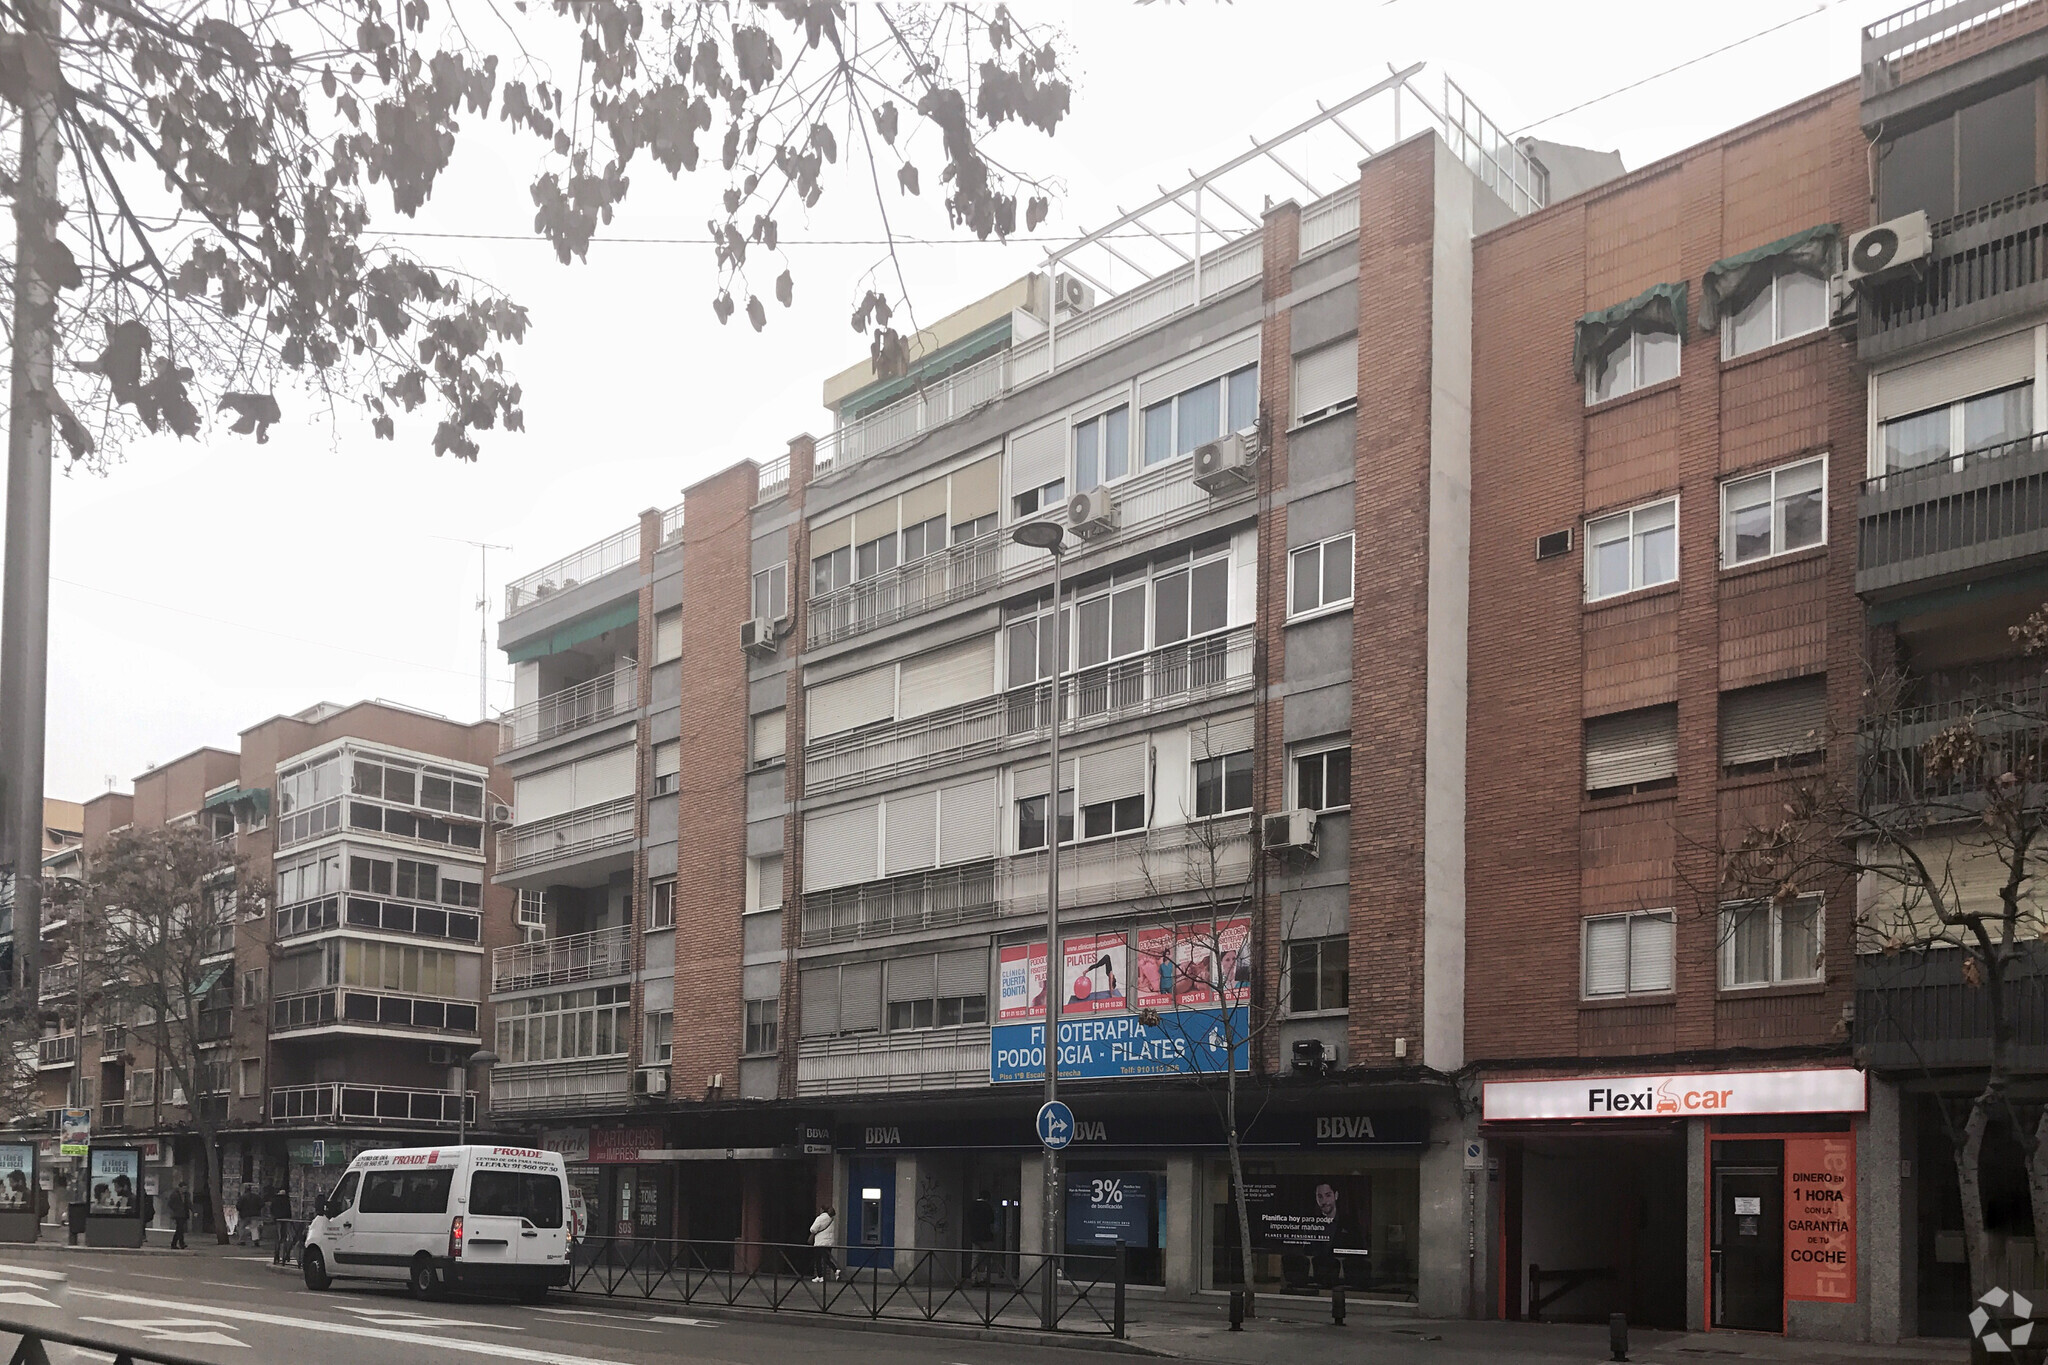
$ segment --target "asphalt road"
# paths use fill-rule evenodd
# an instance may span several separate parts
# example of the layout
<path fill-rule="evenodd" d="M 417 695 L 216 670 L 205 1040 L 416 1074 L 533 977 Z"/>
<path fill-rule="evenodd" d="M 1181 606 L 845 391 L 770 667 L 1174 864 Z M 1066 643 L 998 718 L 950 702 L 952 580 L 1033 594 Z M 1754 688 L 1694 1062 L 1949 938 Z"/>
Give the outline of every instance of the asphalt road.
<path fill-rule="evenodd" d="M 849 1331 L 820 1321 L 763 1322 L 686 1317 L 674 1310 L 642 1312 L 561 1303 L 538 1307 L 482 1298 L 415 1302 L 399 1288 L 339 1286 L 318 1294 L 256 1260 L 209 1256 L 188 1261 L 161 1257 L 14 1256 L 0 1252 L 0 1321 L 61 1328 L 99 1339 L 197 1360 L 243 1365 L 284 1360 L 297 1365 L 458 1365 L 465 1360 L 496 1360 L 544 1365 L 638 1365 L 656 1362 L 783 1362 L 813 1357 L 844 1365 L 886 1361 L 914 1365 L 1023 1365 L 1113 1360 L 1096 1352 L 937 1337 L 926 1333 Z M 52 1365 L 109 1358 L 75 1348 L 52 1346 Z M 12 1354 L 19 1337 L 0 1331 L 0 1360 Z"/>

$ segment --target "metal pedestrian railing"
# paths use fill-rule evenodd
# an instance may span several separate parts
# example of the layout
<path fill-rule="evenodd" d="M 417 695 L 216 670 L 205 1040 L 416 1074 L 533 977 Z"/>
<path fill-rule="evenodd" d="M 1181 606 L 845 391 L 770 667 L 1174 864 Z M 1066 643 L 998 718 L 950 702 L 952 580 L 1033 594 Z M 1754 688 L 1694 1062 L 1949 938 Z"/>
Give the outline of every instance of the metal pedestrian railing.
<path fill-rule="evenodd" d="M 970 1249 L 820 1248 L 805 1244 L 594 1237 L 574 1244 L 569 1291 L 606 1297 L 876 1320 L 959 1323 L 991 1328 L 1042 1329 L 1041 1304 L 1049 1276 L 1054 1283 L 1054 1331 L 1123 1338 L 1126 1326 L 1127 1251 L 1122 1245 L 1098 1255 L 1020 1253 Z M 856 1256 L 868 1264 L 848 1264 Z"/>
<path fill-rule="evenodd" d="M 0 1317 L 0 1335 L 19 1337 L 19 1341 L 11 1359 L 21 1365 L 48 1365 L 51 1345 L 62 1345 L 112 1358 L 113 1365 L 129 1365 L 133 1362 L 148 1362 L 152 1365 L 215 1365 L 196 1356 L 171 1353 L 129 1344 L 109 1335 L 95 1335 L 76 1331 L 67 1326 L 57 1327 L 30 1323 L 18 1317 Z"/>

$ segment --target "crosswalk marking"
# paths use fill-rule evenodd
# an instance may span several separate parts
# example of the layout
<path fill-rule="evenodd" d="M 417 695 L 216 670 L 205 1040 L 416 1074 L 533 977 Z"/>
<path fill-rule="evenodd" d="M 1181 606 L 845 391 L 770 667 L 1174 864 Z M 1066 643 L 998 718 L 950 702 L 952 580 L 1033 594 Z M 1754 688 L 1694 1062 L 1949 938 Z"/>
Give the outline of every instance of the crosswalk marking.
<path fill-rule="evenodd" d="M 207 1319 L 172 1318 L 152 1319 L 122 1319 L 82 1315 L 80 1321 L 139 1331 L 152 1340 L 175 1341 L 199 1344 L 232 1346 L 247 1349 L 247 1343 L 225 1334 L 230 1330 L 228 1324 Z"/>

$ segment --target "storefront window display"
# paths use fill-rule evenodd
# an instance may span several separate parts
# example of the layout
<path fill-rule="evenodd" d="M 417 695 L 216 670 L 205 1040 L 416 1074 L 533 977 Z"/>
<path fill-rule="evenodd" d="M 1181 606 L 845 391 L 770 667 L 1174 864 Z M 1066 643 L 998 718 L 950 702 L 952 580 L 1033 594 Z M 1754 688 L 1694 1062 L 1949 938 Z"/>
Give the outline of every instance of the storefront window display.
<path fill-rule="evenodd" d="M 1083 1160 L 1069 1163 L 1065 1176 L 1067 1189 L 1065 1216 L 1067 1251 L 1070 1256 L 1113 1256 L 1118 1240 L 1125 1244 L 1128 1283 L 1163 1285 L 1163 1249 L 1165 1242 L 1167 1176 L 1164 1162 Z"/>
<path fill-rule="evenodd" d="M 1341 1283 L 1348 1289 L 1410 1302 L 1415 1298 L 1417 1282 L 1416 1242 L 1420 1213 L 1419 1158 L 1411 1154 L 1353 1154 L 1245 1159 L 1245 1200 L 1250 1220 L 1254 1287 L 1313 1293 Z M 1205 1186 L 1211 1250 L 1207 1288 L 1242 1284 L 1237 1216 L 1227 1159 L 1208 1162 Z"/>

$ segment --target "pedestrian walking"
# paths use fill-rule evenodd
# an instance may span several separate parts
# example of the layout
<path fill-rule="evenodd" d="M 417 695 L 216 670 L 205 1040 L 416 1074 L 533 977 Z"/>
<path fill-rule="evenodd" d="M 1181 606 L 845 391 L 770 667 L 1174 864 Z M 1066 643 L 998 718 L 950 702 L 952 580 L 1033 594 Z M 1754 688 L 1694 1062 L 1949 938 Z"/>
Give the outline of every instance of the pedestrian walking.
<path fill-rule="evenodd" d="M 189 1249 L 186 1237 L 192 1206 L 192 1201 L 181 1177 L 168 1198 L 168 1209 L 173 1225 L 173 1235 L 170 1245 L 172 1249 Z"/>
<path fill-rule="evenodd" d="M 275 1226 L 275 1244 L 280 1262 L 288 1263 L 295 1245 L 303 1243 L 304 1225 L 295 1222 L 293 1202 L 288 1189 L 280 1184 L 272 1192 L 269 1208 L 270 1217 Z"/>
<path fill-rule="evenodd" d="M 828 1202 L 821 1205 L 821 1210 L 809 1228 L 815 1257 L 813 1283 L 822 1283 L 828 1274 L 836 1281 L 839 1277 L 839 1270 L 834 1257 L 834 1249 L 837 1239 L 837 1218 L 833 1206 Z"/>
<path fill-rule="evenodd" d="M 252 1247 L 260 1243 L 260 1221 L 263 1210 L 263 1201 L 254 1184 L 245 1184 L 242 1193 L 235 1204 L 240 1226 L 237 1230 L 239 1240 Z"/>

